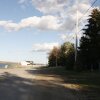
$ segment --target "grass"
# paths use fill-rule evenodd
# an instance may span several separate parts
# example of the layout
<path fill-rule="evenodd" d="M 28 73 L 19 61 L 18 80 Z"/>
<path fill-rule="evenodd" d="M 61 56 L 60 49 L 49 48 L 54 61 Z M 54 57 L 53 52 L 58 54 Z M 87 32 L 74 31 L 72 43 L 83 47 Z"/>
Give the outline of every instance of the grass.
<path fill-rule="evenodd" d="M 84 71 L 86 72 L 82 72 L 68 71 L 64 69 L 66 68 L 60 67 L 56 68 L 58 67 L 51 67 L 49 68 L 43 67 L 42 70 L 46 70 L 48 74 L 54 74 L 58 75 L 62 78 L 63 78 L 65 83 L 68 84 L 75 84 L 79 86 L 80 87 L 82 88 L 79 90 L 79 91 L 88 96 L 86 97 L 89 97 L 89 100 L 100 100 L 100 95 L 99 97 L 100 89 L 100 72 L 94 71 L 96 72 L 90 72 Z"/>
<path fill-rule="evenodd" d="M 50 73 L 54 74 L 59 75 L 65 78 L 67 77 L 70 81 L 71 82 L 78 82 L 76 83 L 87 87 L 93 88 L 100 89 L 100 72 L 95 72 L 97 71 L 93 72 L 89 72 L 85 71 L 87 72 L 82 72 L 68 71 L 64 68 L 62 67 L 50 67 L 46 68 L 48 67 L 44 67 L 40 69 L 45 70 L 47 70 L 49 74 Z"/>

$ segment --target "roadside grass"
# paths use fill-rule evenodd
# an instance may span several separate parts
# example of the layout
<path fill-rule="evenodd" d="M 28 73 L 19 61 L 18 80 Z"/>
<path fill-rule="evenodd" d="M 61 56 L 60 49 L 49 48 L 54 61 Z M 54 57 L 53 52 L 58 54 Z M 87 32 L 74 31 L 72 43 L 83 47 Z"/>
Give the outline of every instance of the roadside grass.
<path fill-rule="evenodd" d="M 17 63 L 7 63 L 8 67 L 11 68 L 18 67 L 20 65 Z"/>
<path fill-rule="evenodd" d="M 42 70 L 47 73 L 49 74 L 53 74 L 58 75 L 62 78 L 63 78 L 64 82 L 67 84 L 74 84 L 79 86 L 80 87 L 81 87 L 79 91 L 83 94 L 87 96 L 89 99 L 90 100 L 100 100 L 100 72 L 98 71 L 91 72 L 87 71 L 81 72 L 69 71 L 67 70 L 63 67 L 43 67 L 39 69 Z"/>
<path fill-rule="evenodd" d="M 4 77 L 0 77 L 0 81 L 5 80 L 5 78 Z"/>
<path fill-rule="evenodd" d="M 76 82 L 76 83 L 86 87 L 88 88 L 88 87 L 96 89 L 100 89 L 100 72 L 96 71 L 92 72 L 87 71 L 81 72 L 69 71 L 67 70 L 63 67 L 42 67 L 38 69 L 45 70 L 46 70 L 45 73 L 47 70 L 48 75 L 49 73 L 59 75 L 65 78 L 65 82 L 66 80 L 66 76 L 70 81 L 71 82 Z"/>

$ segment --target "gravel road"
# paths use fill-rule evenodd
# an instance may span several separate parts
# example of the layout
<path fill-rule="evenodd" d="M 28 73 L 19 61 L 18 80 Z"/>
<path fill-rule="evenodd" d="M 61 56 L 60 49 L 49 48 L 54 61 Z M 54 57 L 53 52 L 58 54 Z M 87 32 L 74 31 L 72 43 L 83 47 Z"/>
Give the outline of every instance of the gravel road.
<path fill-rule="evenodd" d="M 28 67 L 30 68 L 24 67 L 26 68 L 20 68 L 4 69 L 0 69 L 0 100 L 87 100 L 82 97 L 80 99 L 80 95 L 77 89 L 77 87 L 68 83 L 66 84 L 63 80 L 63 79 L 56 75 L 45 74 L 41 74 L 41 71 L 39 69 L 33 68 Z"/>

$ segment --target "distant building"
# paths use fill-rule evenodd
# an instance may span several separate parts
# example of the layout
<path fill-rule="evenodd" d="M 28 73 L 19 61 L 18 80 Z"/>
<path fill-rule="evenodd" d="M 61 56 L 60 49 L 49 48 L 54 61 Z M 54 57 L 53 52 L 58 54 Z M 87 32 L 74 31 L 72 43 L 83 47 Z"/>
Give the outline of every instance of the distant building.
<path fill-rule="evenodd" d="M 33 65 L 33 61 L 21 61 L 21 65 L 24 66 Z"/>

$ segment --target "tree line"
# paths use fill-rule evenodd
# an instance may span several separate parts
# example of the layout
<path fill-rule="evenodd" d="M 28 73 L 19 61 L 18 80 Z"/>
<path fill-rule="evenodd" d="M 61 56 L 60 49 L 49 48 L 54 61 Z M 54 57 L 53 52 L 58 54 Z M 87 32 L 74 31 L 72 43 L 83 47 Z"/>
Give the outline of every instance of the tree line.
<path fill-rule="evenodd" d="M 50 53 L 49 54 L 49 58 L 48 56 L 49 62 L 48 62 L 50 67 L 51 65 L 52 67 L 54 66 L 58 67 L 56 66 L 65 66 L 67 70 L 68 69 L 73 69 L 73 67 L 75 59 L 74 60 L 75 56 L 74 58 L 75 55 L 74 44 L 73 44 L 69 42 L 67 42 L 63 43 L 60 47 L 54 47 Z"/>
<path fill-rule="evenodd" d="M 83 34 L 81 38 L 79 43 L 79 47 L 77 49 L 77 59 L 75 63 L 75 53 L 74 44 L 70 43 L 71 42 L 67 42 L 63 43 L 60 47 L 54 47 L 52 51 L 49 54 L 48 60 L 49 62 L 49 66 L 65 66 L 67 70 L 68 69 L 74 69 L 74 68 L 78 70 L 89 70 L 94 71 L 92 70 L 100 69 L 100 9 L 98 8 L 94 9 L 93 10 L 89 16 L 88 21 L 87 19 L 88 25 L 87 23 L 83 29 Z M 77 67 L 74 67 L 75 66 Z"/>

